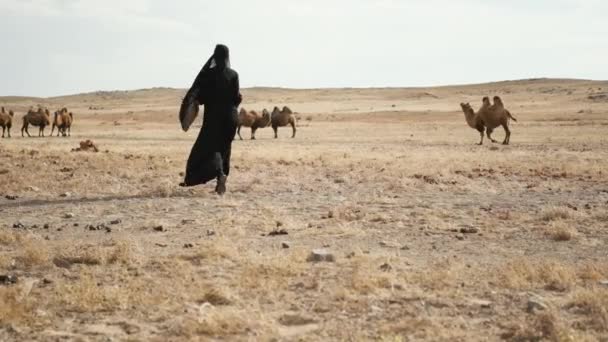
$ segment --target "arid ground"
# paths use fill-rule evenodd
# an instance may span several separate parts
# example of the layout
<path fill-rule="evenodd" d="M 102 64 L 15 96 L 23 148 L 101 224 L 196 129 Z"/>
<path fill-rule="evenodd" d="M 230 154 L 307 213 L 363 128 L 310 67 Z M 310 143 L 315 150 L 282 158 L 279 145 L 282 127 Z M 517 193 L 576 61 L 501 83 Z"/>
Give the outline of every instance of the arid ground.
<path fill-rule="evenodd" d="M 266 88 L 244 89 L 244 108 L 258 110 L 286 105 L 299 114 L 297 138 L 291 140 L 291 128 L 279 128 L 279 139 L 273 139 L 271 127 L 257 131 L 257 139 L 233 142 L 233 167 L 225 197 L 215 196 L 212 184 L 186 190 L 177 186 L 198 127 L 182 133 L 176 117 L 183 90 L 159 88 L 135 91 L 101 92 L 54 98 L 0 98 L 0 104 L 16 111 L 12 139 L 0 139 L 0 340 L 117 340 L 150 341 L 206 340 L 491 341 L 608 341 L 608 82 L 540 79 L 479 85 L 429 88 L 293 90 Z M 458 103 L 469 101 L 477 109 L 485 96 L 500 95 L 518 122 L 512 124 L 511 146 L 487 142 L 478 147 L 479 134 L 467 126 Z M 21 138 L 21 118 L 29 107 L 40 104 L 54 110 L 64 106 L 75 113 L 71 137 Z M 322 248 L 333 255 L 334 261 L 308 262 L 310 252 Z M 100 152 L 71 152 L 86 138 L 98 145 Z M 498 127 L 493 136 L 501 141 L 505 133 Z M 248 127 L 240 133 L 248 139 Z"/>

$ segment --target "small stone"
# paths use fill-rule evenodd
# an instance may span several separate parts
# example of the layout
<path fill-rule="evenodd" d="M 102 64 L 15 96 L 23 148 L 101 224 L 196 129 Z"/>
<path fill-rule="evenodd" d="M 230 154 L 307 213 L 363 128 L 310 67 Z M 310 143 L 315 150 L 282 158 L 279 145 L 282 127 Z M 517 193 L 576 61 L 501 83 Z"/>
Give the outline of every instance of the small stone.
<path fill-rule="evenodd" d="M 44 224 L 43 228 L 45 229 L 49 229 L 50 227 L 51 226 L 47 223 L 45 224 Z"/>
<path fill-rule="evenodd" d="M 280 243 L 282 244 L 281 245 L 283 249 L 287 249 L 290 248 L 290 244 L 288 242 L 284 241 Z"/>
<path fill-rule="evenodd" d="M 194 245 L 190 243 L 187 243 L 182 247 L 187 248 L 193 248 L 194 246 Z"/>
<path fill-rule="evenodd" d="M 457 234 L 456 237 L 456 239 L 461 240 L 461 241 L 465 239 L 463 238 L 465 238 L 463 234 Z"/>
<path fill-rule="evenodd" d="M 599 281 L 599 283 L 600 285 L 608 287 L 608 280 L 603 280 Z"/>
<path fill-rule="evenodd" d="M 276 227 L 278 228 L 283 226 L 283 222 L 279 221 L 276 221 Z"/>
<path fill-rule="evenodd" d="M 406 245 L 403 246 L 399 249 L 404 250 L 410 250 L 410 248 Z"/>
<path fill-rule="evenodd" d="M 217 233 L 213 230 L 207 230 L 206 234 L 208 235 L 206 236 L 213 236 Z"/>
<path fill-rule="evenodd" d="M 76 216 L 72 213 L 65 213 L 64 216 L 64 218 L 68 219 L 73 218 Z"/>
<path fill-rule="evenodd" d="M 90 225 L 86 225 L 85 228 L 86 229 L 88 229 L 90 231 L 94 231 L 98 229 L 94 226 L 89 224 Z"/>
<path fill-rule="evenodd" d="M 158 232 L 162 232 L 167 231 L 163 228 L 165 227 L 161 225 L 157 226 L 156 225 L 153 229 L 153 230 Z"/>
<path fill-rule="evenodd" d="M 54 283 L 53 282 L 53 281 L 47 278 L 44 278 L 42 282 L 46 285 Z"/>
<path fill-rule="evenodd" d="M 381 271 L 388 272 L 392 270 L 392 266 L 390 264 L 386 263 L 385 263 L 381 265 L 380 268 Z"/>
<path fill-rule="evenodd" d="M 27 190 L 28 189 L 30 191 L 37 192 L 41 190 L 37 187 L 33 186 L 28 186 Z"/>
<path fill-rule="evenodd" d="M 13 228 L 20 229 L 25 229 L 25 225 L 21 224 L 23 223 L 18 222 L 13 224 Z"/>
<path fill-rule="evenodd" d="M 74 227 L 78 227 L 79 225 L 79 223 L 74 223 L 73 225 Z"/>
<path fill-rule="evenodd" d="M 107 233 L 111 233 L 112 231 L 113 230 L 109 227 L 105 227 L 106 234 Z"/>
<path fill-rule="evenodd" d="M 334 262 L 335 260 L 335 256 L 326 250 L 322 249 L 313 249 L 307 258 L 306 261 L 311 262 Z"/>
<path fill-rule="evenodd" d="M 183 219 L 181 222 L 182 225 L 194 223 L 196 221 L 192 219 Z"/>
<path fill-rule="evenodd" d="M 37 226 L 39 225 L 35 224 L 31 226 L 32 229 L 36 229 L 39 227 Z"/>
<path fill-rule="evenodd" d="M 493 303 L 491 301 L 478 299 L 473 299 L 469 301 L 471 305 L 483 307 L 481 308 L 487 308 L 491 307 Z"/>
<path fill-rule="evenodd" d="M 110 221 L 111 226 L 112 225 L 116 225 L 121 223 L 122 222 L 121 219 L 118 219 Z"/>
<path fill-rule="evenodd" d="M 59 196 L 64 198 L 72 196 L 71 195 L 71 193 L 69 192 L 63 192 L 65 193 L 61 193 Z"/>
<path fill-rule="evenodd" d="M 8 285 L 17 283 L 18 279 L 19 278 L 15 275 L 0 275 L 0 285 Z"/>
<path fill-rule="evenodd" d="M 534 296 L 529 299 L 527 303 L 527 312 L 530 313 L 534 313 L 537 311 L 542 311 L 547 309 L 549 307 L 543 301 L 540 297 Z"/>
<path fill-rule="evenodd" d="M 7 195 L 4 197 L 8 200 L 16 200 L 18 197 L 19 196 L 11 195 Z"/>
<path fill-rule="evenodd" d="M 267 236 L 287 235 L 288 235 L 288 232 L 284 229 L 276 229 L 267 234 L 269 235 Z"/>
<path fill-rule="evenodd" d="M 58 230 L 59 232 L 63 230 L 62 228 L 57 228 L 57 232 Z"/>
<path fill-rule="evenodd" d="M 479 229 L 474 227 L 468 226 L 460 229 L 460 233 L 467 234 L 475 234 L 479 232 Z"/>

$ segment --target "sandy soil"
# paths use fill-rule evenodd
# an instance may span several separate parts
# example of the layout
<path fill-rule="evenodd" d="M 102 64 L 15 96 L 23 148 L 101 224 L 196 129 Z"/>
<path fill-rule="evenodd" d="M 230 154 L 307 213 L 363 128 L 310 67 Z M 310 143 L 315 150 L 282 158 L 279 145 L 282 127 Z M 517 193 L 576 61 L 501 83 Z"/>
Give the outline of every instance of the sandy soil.
<path fill-rule="evenodd" d="M 273 139 L 270 127 L 257 131 L 257 140 L 234 141 L 233 169 L 224 198 L 212 194 L 213 184 L 188 190 L 177 187 L 190 147 L 199 131 L 180 132 L 176 113 L 183 90 L 157 89 L 92 93 L 48 99 L 3 97 L 0 104 L 16 111 L 13 138 L 0 140 L 0 340 L 136 340 L 147 341 L 188 340 L 311 340 L 455 341 L 500 340 L 607 341 L 608 329 L 608 82 L 541 79 L 468 86 L 406 89 L 326 89 L 320 90 L 246 89 L 244 107 L 251 109 L 288 105 L 299 114 L 297 138 L 290 139 L 290 128 L 279 128 L 279 139 Z M 511 146 L 487 143 L 477 147 L 478 133 L 467 126 L 458 103 L 469 101 L 478 108 L 482 96 L 499 94 L 518 122 L 512 124 Z M 21 117 L 29 106 L 40 104 L 54 110 L 66 105 L 75 115 L 72 137 L 20 138 Z M 312 249 L 324 249 L 336 259 L 329 262 L 308 262 Z M 87 138 L 95 142 L 101 152 L 70 152 Z M 498 128 L 494 136 L 501 141 L 504 133 Z"/>

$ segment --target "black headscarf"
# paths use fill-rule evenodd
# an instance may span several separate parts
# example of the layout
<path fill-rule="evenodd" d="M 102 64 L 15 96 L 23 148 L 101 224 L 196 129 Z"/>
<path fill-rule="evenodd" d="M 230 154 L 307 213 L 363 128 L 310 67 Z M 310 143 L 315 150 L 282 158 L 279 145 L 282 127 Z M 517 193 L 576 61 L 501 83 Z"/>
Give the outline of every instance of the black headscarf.
<path fill-rule="evenodd" d="M 218 44 L 215 48 L 213 55 L 210 56 L 195 79 L 191 87 L 186 94 L 181 104 L 179 116 L 183 131 L 187 131 L 189 127 L 195 119 L 198 114 L 198 106 L 205 104 L 204 94 L 201 90 L 205 88 L 204 86 L 210 79 L 213 70 L 223 70 L 230 67 L 229 48 L 222 44 Z"/>

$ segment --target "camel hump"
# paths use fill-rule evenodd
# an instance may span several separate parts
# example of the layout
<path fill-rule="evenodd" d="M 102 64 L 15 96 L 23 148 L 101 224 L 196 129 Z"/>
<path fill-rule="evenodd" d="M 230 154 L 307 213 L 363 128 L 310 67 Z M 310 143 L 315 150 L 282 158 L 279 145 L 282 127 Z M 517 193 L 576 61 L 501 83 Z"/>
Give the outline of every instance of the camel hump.
<path fill-rule="evenodd" d="M 242 115 L 247 114 L 247 111 L 243 106 L 238 113 Z"/>
<path fill-rule="evenodd" d="M 73 118 L 73 114 L 74 113 L 70 112 L 69 113 L 70 118 L 74 119 Z"/>
<path fill-rule="evenodd" d="M 289 114 L 292 114 L 293 113 L 291 109 L 289 107 L 285 106 L 284 105 L 282 112 Z"/>

